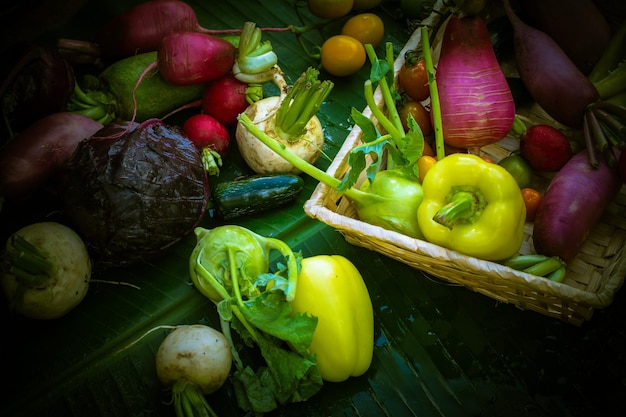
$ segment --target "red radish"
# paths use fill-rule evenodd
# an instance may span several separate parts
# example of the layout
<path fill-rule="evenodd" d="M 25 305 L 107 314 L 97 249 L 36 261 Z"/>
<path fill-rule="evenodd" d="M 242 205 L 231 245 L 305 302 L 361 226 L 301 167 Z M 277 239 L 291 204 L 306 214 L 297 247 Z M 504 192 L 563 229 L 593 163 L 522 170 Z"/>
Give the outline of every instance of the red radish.
<path fill-rule="evenodd" d="M 572 157 L 554 176 L 544 194 L 535 218 L 533 232 L 533 244 L 537 253 L 550 256 L 557 256 L 567 262 L 573 259 L 580 251 L 589 233 L 618 193 L 623 183 L 617 168 L 609 168 L 604 161 L 600 161 L 598 167 L 594 168 L 589 164 L 587 152 L 583 150 Z"/>
<path fill-rule="evenodd" d="M 235 61 L 236 47 L 224 39 L 211 35 L 194 32 L 179 32 L 167 36 L 163 39 L 159 49 L 157 61 L 152 65 L 157 65 L 162 76 L 169 82 L 176 85 L 189 85 L 198 84 L 214 80 L 230 72 Z"/>
<path fill-rule="evenodd" d="M 107 60 L 115 60 L 140 53 L 158 50 L 163 38 L 170 34 L 180 32 L 200 32 L 214 35 L 239 32 L 231 30 L 210 30 L 200 26 L 194 9 L 185 2 L 178 0 L 151 0 L 140 4 L 117 16 L 103 26 L 97 35 L 96 40 L 100 46 L 103 57 Z"/>
<path fill-rule="evenodd" d="M 526 24 L 516 15 L 510 5 L 509 0 L 504 0 L 505 11 L 514 29 L 514 52 L 517 69 L 522 80 L 528 91 L 535 101 L 552 117 L 557 121 L 567 126 L 581 128 L 586 107 L 600 98 L 597 90 L 591 82 L 576 66 L 554 40 L 545 33 Z"/>
<path fill-rule="evenodd" d="M 90 137 L 104 126 L 100 123 L 83 115 L 67 112 L 61 112 L 52 114 L 40 119 L 21 132 L 0 150 L 0 195 L 16 202 L 25 201 L 36 191 L 51 181 L 52 177 L 70 158 L 80 141 Z"/>
<path fill-rule="evenodd" d="M 250 103 L 246 100 L 246 91 L 248 88 L 248 84 L 237 79 L 231 74 L 229 74 L 209 83 L 203 95 L 202 102 L 202 112 L 213 117 L 226 126 L 233 125 L 237 122 L 237 116 L 242 112 L 246 110 Z"/>
<path fill-rule="evenodd" d="M 436 75 L 439 92 L 444 141 L 447 145 L 474 150 L 483 146 L 499 141 L 509 132 L 514 122 L 515 108 L 512 94 L 496 57 L 485 22 L 478 16 L 459 17 L 453 14 L 446 25 Z"/>
<path fill-rule="evenodd" d="M 533 125 L 526 130 L 522 135 L 520 139 L 520 151 L 522 156 L 531 166 L 535 171 L 550 172 L 555 172 L 561 169 L 572 156 L 572 151 L 571 146 L 566 136 L 560 130 L 548 125 Z"/>
<path fill-rule="evenodd" d="M 228 131 L 225 126 L 213 117 L 205 114 L 198 114 L 192 116 L 185 121 L 182 128 L 187 137 L 192 141 L 197 148 L 201 150 L 208 147 L 223 156 L 227 155 L 230 145 L 230 136 Z"/>
<path fill-rule="evenodd" d="M 206 34 L 194 32 L 179 32 L 167 36 L 163 39 L 157 54 L 157 59 L 146 67 L 137 79 L 132 95 L 135 107 L 131 122 L 135 122 L 136 106 L 135 92 L 147 75 L 157 67 L 161 76 L 168 83 L 179 86 L 190 86 L 202 84 L 219 78 L 229 73 L 232 69 L 235 59 L 237 48 L 229 42 L 221 38 Z"/>

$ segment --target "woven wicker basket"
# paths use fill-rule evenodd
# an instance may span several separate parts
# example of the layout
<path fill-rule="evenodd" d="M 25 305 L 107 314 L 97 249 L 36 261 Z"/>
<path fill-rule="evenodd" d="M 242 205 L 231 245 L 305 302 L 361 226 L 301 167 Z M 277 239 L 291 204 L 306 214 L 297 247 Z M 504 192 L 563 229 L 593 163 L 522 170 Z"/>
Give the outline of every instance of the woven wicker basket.
<path fill-rule="evenodd" d="M 355 209 L 349 200 L 333 189 L 320 183 L 304 206 L 306 214 L 327 224 L 342 233 L 349 243 L 370 249 L 397 260 L 449 282 L 463 286 L 502 302 L 513 304 L 522 309 L 535 311 L 579 326 L 591 318 L 595 309 L 608 307 L 623 283 L 626 270 L 625 248 L 626 232 L 626 186 L 620 193 L 591 232 L 578 256 L 568 264 L 567 274 L 564 282 L 559 283 L 511 269 L 501 264 L 470 257 L 454 251 L 369 224 L 359 220 Z M 327 171 L 333 177 L 342 178 L 349 169 L 348 158 L 350 151 L 361 143 L 361 129 L 355 125 Z M 481 152 L 498 161 L 518 148 L 518 139 L 507 137 L 497 143 L 484 147 Z M 532 122 L 550 123 L 562 129 L 540 109 L 535 107 L 530 109 L 518 109 L 518 114 L 522 114 Z M 419 48 L 421 30 L 417 29 L 397 57 L 395 64 L 396 75 L 403 62 L 406 50 Z M 535 253 L 532 243 L 533 223 L 526 222 L 521 254 Z M 543 191 L 549 182 L 550 176 L 536 176 L 533 186 Z M 436 39 L 433 43 L 433 59 L 437 61 L 440 45 Z M 433 13 L 424 23 L 435 24 L 441 14 Z M 376 90 L 375 97 L 377 105 L 382 106 L 383 101 L 380 92 Z M 375 121 L 369 108 L 365 108 L 363 114 Z M 364 175 L 357 184 L 363 181 Z"/>

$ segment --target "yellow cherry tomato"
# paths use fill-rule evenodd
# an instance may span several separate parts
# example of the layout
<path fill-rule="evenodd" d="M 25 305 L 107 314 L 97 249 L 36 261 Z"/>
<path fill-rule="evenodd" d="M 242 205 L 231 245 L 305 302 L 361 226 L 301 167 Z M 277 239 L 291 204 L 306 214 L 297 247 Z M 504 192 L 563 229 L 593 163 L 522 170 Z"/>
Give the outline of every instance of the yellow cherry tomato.
<path fill-rule="evenodd" d="M 371 44 L 375 47 L 382 41 L 384 34 L 384 24 L 381 18 L 376 13 L 362 13 L 354 16 L 347 20 L 345 24 L 343 25 L 341 33 L 343 35 L 350 36 L 358 40 L 363 44 Z"/>
<path fill-rule="evenodd" d="M 369 10 L 378 6 L 382 3 L 382 0 L 354 0 L 353 9 L 355 11 Z"/>
<path fill-rule="evenodd" d="M 352 37 L 344 35 L 336 35 L 327 39 L 323 44 L 321 48 L 321 63 L 323 68 L 330 74 L 340 77 L 351 75 L 357 72 L 364 66 L 366 59 L 366 54 L 365 49 L 362 43 L 356 39 Z"/>
<path fill-rule="evenodd" d="M 417 161 L 418 170 L 419 176 L 420 181 L 424 182 L 423 181 L 426 174 L 436 163 L 437 161 L 436 157 L 428 155 L 422 155 Z"/>
<path fill-rule="evenodd" d="M 308 7 L 311 13 L 318 17 L 326 19 L 333 19 L 345 16 L 350 12 L 354 4 L 354 0 L 308 0 Z"/>

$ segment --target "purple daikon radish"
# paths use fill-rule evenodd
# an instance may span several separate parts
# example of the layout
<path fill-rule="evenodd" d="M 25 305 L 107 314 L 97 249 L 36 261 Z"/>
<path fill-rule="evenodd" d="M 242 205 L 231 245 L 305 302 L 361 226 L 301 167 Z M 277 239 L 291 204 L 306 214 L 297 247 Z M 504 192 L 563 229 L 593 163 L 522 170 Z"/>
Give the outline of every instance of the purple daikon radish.
<path fill-rule="evenodd" d="M 584 114 L 588 105 L 600 99 L 597 89 L 577 67 L 553 39 L 543 32 L 530 26 L 522 21 L 511 8 L 509 0 L 504 0 L 505 11 L 514 29 L 514 51 L 516 66 L 523 83 L 534 100 L 555 120 L 567 126 L 578 128 L 582 126 Z"/>
<path fill-rule="evenodd" d="M 511 91 L 495 55 L 486 25 L 480 16 L 472 16 L 460 17 L 452 15 L 446 26 L 436 73 L 436 78 L 439 92 L 444 141 L 450 146 L 469 149 L 474 152 L 481 147 L 501 140 L 510 130 L 513 124 L 515 115 L 515 107 Z"/>

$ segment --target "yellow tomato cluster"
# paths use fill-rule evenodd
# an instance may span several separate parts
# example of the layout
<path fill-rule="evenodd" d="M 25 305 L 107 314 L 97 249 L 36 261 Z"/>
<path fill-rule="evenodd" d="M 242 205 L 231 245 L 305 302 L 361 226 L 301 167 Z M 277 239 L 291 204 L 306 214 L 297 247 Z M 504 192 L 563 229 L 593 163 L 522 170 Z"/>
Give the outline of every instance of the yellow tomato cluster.
<path fill-rule="evenodd" d="M 309 10 L 316 16 L 327 19 L 337 19 L 345 16 L 352 11 L 359 12 L 345 22 L 340 33 L 327 39 L 322 45 L 320 53 L 322 67 L 330 74 L 340 77 L 351 75 L 360 70 L 366 62 L 365 44 L 376 46 L 382 41 L 384 34 L 384 23 L 378 15 L 367 11 L 379 5 L 383 0 L 308 0 Z"/>

